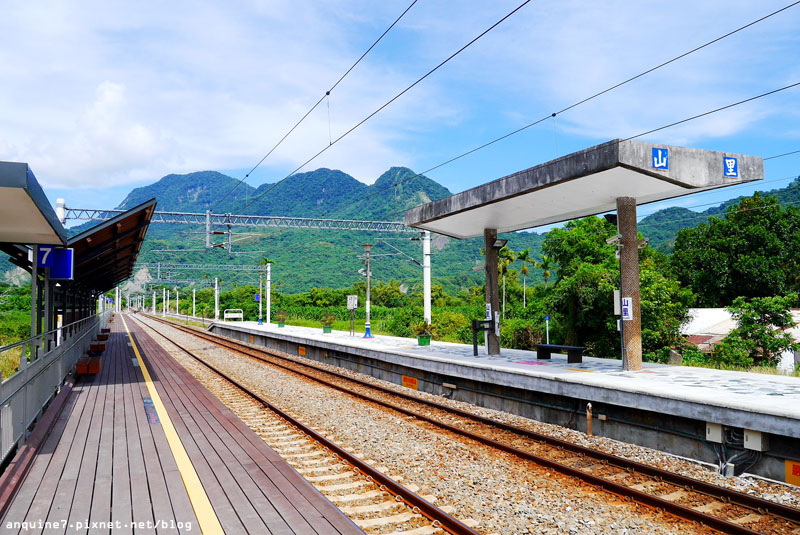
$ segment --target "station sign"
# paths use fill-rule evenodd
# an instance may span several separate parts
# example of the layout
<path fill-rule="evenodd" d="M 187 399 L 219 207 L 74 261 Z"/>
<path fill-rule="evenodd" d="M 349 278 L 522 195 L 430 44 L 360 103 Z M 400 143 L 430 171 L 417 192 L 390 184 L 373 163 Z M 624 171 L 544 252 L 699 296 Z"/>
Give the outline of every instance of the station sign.
<path fill-rule="evenodd" d="M 652 148 L 652 164 L 653 169 L 660 170 L 665 170 L 665 171 L 669 169 L 669 153 L 668 149 Z"/>
<path fill-rule="evenodd" d="M 723 176 L 727 178 L 739 178 L 738 166 L 738 162 L 737 158 L 731 157 L 723 157 Z"/>
<path fill-rule="evenodd" d="M 632 298 L 628 297 L 622 297 L 622 320 L 627 321 L 633 320 Z"/>
<path fill-rule="evenodd" d="M 72 280 L 74 277 L 74 253 L 73 249 L 58 248 L 53 246 L 39 246 L 37 255 L 36 264 L 37 268 L 50 268 L 50 279 Z"/>
<path fill-rule="evenodd" d="M 347 309 L 350 310 L 356 310 L 358 307 L 358 295 L 348 295 L 347 298 Z"/>

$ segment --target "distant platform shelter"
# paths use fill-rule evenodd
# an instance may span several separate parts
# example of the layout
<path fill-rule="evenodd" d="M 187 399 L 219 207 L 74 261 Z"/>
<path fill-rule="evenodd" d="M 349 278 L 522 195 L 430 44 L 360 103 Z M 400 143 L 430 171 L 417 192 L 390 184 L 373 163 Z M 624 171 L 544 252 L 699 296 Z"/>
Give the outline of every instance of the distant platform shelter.
<path fill-rule="evenodd" d="M 622 281 L 622 297 L 631 299 L 632 314 L 623 323 L 625 350 L 623 362 L 626 369 L 639 369 L 641 365 L 641 335 L 639 301 L 638 248 L 636 217 L 636 206 L 699 192 L 763 179 L 763 160 L 759 157 L 628 140 L 613 140 L 481 185 L 443 199 L 413 208 L 406 213 L 405 224 L 460 239 L 483 235 L 485 240 L 487 305 L 498 322 L 497 257 L 497 233 L 521 230 L 617 210 Z M 489 354 L 499 354 L 499 337 L 495 329 L 488 333 Z"/>

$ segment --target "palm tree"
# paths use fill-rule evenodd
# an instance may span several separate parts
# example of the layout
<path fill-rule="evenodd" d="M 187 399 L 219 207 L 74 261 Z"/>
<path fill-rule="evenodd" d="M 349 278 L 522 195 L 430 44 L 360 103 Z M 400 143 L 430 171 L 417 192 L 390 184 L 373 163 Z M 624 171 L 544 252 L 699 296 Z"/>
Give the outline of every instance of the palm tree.
<path fill-rule="evenodd" d="M 502 314 L 503 319 L 505 319 L 506 289 L 506 274 L 507 274 L 509 265 L 515 261 L 515 255 L 514 251 L 505 246 L 498 251 L 498 266 L 499 272 L 502 276 L 503 280 L 503 291 Z"/>
<path fill-rule="evenodd" d="M 526 248 L 521 252 L 517 254 L 517 260 L 523 263 L 520 272 L 523 277 L 523 307 L 526 308 L 526 277 L 529 272 L 528 263 L 533 263 L 535 266 L 535 263 L 530 255 L 530 249 Z"/>
<path fill-rule="evenodd" d="M 545 290 L 548 286 L 548 280 L 551 275 L 551 262 L 548 256 L 542 255 L 542 261 L 536 263 L 536 267 L 543 270 L 543 276 L 545 284 Z"/>

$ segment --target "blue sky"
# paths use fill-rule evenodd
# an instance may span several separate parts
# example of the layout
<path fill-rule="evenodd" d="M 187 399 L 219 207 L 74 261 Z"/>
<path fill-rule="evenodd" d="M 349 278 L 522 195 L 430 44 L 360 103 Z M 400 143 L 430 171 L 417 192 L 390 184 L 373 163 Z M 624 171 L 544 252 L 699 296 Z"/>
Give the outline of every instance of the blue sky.
<path fill-rule="evenodd" d="M 29 2 L 6 6 L 0 25 L 0 63 L 5 71 L 0 89 L 0 160 L 28 161 L 51 199 L 66 197 L 68 206 L 105 208 L 117 205 L 129 190 L 169 174 L 214 169 L 240 179 L 408 5 L 409 1 L 328 0 L 323 2 L 277 0 L 244 2 Z M 422 171 L 594 93 L 790 3 L 784 1 L 719 1 L 585 2 L 562 0 L 533 2 L 304 169 L 338 168 L 369 184 L 393 164 Z M 800 80 L 800 5 L 632 83 L 428 175 L 456 192 L 615 137 L 626 137 Z M 327 105 L 322 106 L 251 176 L 250 185 L 278 180 L 329 143 L 329 131 L 337 137 L 520 3 L 503 0 L 491 2 L 421 0 L 330 96 L 330 126 Z M 640 139 L 768 157 L 800 148 L 800 88 L 795 89 Z M 799 154 L 766 162 L 766 170 L 767 188 L 780 187 L 800 173 Z M 677 199 L 665 205 L 695 206 L 751 192 L 751 187 Z"/>

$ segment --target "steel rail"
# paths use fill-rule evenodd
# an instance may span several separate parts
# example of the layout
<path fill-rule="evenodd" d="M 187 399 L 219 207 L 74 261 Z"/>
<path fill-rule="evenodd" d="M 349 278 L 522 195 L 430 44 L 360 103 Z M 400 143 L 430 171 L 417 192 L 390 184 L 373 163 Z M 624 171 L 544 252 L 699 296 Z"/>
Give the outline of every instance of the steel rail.
<path fill-rule="evenodd" d="M 139 323 L 149 328 L 209 369 L 239 389 L 271 411 L 277 414 L 301 431 L 352 465 L 369 479 L 389 491 L 398 501 L 402 501 L 410 507 L 412 511 L 421 514 L 433 522 L 434 527 L 439 527 L 454 535 L 482 535 L 424 499 L 353 455 L 280 409 L 253 391 L 160 332 L 145 323 L 140 321 Z M 162 321 L 151 316 L 146 317 Z M 164 322 L 170 326 L 171 322 Z"/>
<path fill-rule="evenodd" d="M 659 509 L 663 509 L 683 518 L 703 523 L 727 533 L 755 534 L 759 533 L 745 527 L 696 510 L 671 502 L 588 473 L 529 453 L 414 412 L 328 382 L 288 366 L 270 361 L 248 352 L 255 351 L 302 366 L 378 391 L 453 414 L 580 454 L 591 457 L 623 469 L 632 470 L 695 492 L 706 494 L 715 499 L 734 504 L 762 514 L 767 513 L 800 524 L 800 510 L 651 466 L 500 422 L 353 378 L 288 359 L 264 349 L 251 347 L 240 342 L 206 332 L 180 326 L 155 318 L 161 322 L 248 356 L 303 376 L 364 400 L 370 401 L 439 426 L 455 433 L 467 436 L 482 443 L 545 465 L 605 488 L 614 493 L 630 497 Z"/>

